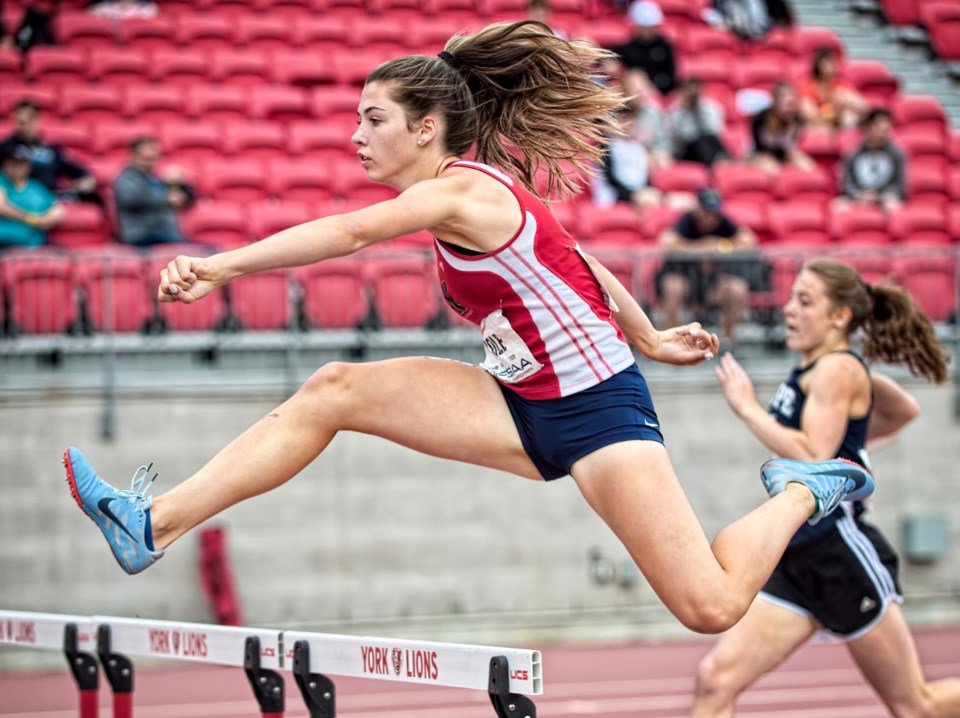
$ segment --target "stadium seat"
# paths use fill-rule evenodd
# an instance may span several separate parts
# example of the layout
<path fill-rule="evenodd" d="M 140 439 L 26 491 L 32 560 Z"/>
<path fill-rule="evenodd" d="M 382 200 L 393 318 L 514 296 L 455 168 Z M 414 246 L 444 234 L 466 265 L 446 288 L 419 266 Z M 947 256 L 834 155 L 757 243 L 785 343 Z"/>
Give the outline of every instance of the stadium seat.
<path fill-rule="evenodd" d="M 180 224 L 185 237 L 192 241 L 224 249 L 233 248 L 247 244 L 255 237 L 251 230 L 250 220 L 244 204 L 228 201 L 217 201 L 205 199 L 196 203 L 181 216 Z"/>
<path fill-rule="evenodd" d="M 255 84 L 259 85 L 268 84 L 271 79 L 271 61 L 268 54 L 250 50 L 227 50 L 219 49 L 212 52 L 209 77 L 224 84 Z"/>
<path fill-rule="evenodd" d="M 380 17 L 370 17 L 354 25 L 351 40 L 354 48 L 381 53 L 386 56 L 398 57 L 408 53 L 413 49 L 410 34 L 405 23 L 399 22 L 395 15 Z"/>
<path fill-rule="evenodd" d="M 773 182 L 773 191 L 776 198 L 781 201 L 804 201 L 825 204 L 837 194 L 835 184 L 825 172 L 818 167 L 812 170 L 807 170 L 790 166 L 783 166 L 780 170 Z"/>
<path fill-rule="evenodd" d="M 287 18 L 270 15 L 261 15 L 245 14 L 237 17 L 237 25 L 235 36 L 237 43 L 242 46 L 262 51 L 286 50 L 297 44 L 298 39 L 295 28 L 297 21 L 292 18 Z"/>
<path fill-rule="evenodd" d="M 960 244 L 960 203 L 953 203 L 948 209 L 948 229 L 954 243 Z"/>
<path fill-rule="evenodd" d="M 960 207 L 960 164 L 955 164 L 949 168 L 948 172 L 949 192 L 954 201 L 953 203 Z"/>
<path fill-rule="evenodd" d="M 827 226 L 825 209 L 820 202 L 780 202 L 769 213 L 769 219 L 772 241 L 779 245 L 803 247 L 822 247 L 829 244 L 831 239 Z"/>
<path fill-rule="evenodd" d="M 142 136 L 152 136 L 156 134 L 156 128 L 153 124 L 137 121 L 131 122 L 119 116 L 109 121 L 103 121 L 96 124 L 96 133 L 91 133 L 91 148 L 94 153 L 106 159 L 125 160 L 129 157 L 129 145 L 135 139 Z"/>
<path fill-rule="evenodd" d="M 349 123 L 309 120 L 298 122 L 291 122 L 287 127 L 287 155 L 300 161 L 307 160 L 317 160 L 321 162 L 334 161 L 355 156 L 356 148 L 350 141 L 350 136 L 356 127 L 355 122 Z"/>
<path fill-rule="evenodd" d="M 154 314 L 153 294 L 145 291 L 144 261 L 136 250 L 119 245 L 94 253 L 79 253 L 75 255 L 77 263 L 76 270 L 77 280 L 82 293 L 86 317 L 95 332 L 138 332 L 143 330 Z"/>
<path fill-rule="evenodd" d="M 249 227 L 256 242 L 257 241 L 283 230 L 317 218 L 316 212 L 313 208 L 316 204 L 306 201 L 288 200 L 282 197 L 279 201 L 271 200 L 251 206 Z"/>
<path fill-rule="evenodd" d="M 919 23 L 919 4 L 917 0 L 879 0 L 885 17 L 890 24 L 900 26 L 917 26 Z"/>
<path fill-rule="evenodd" d="M 319 52 L 334 50 L 341 51 L 349 45 L 352 32 L 352 26 L 344 16 L 319 14 L 296 18 L 293 29 L 295 44 L 302 46 L 308 51 Z"/>
<path fill-rule="evenodd" d="M 329 166 L 325 163 L 296 160 L 272 161 L 267 168 L 267 178 L 271 194 L 283 201 L 298 201 L 313 204 L 329 201 L 333 197 L 334 189 Z"/>
<path fill-rule="evenodd" d="M 426 15 L 431 16 L 444 17 L 462 22 L 475 22 L 479 15 L 477 3 L 472 0 L 422 0 L 422 6 Z"/>
<path fill-rule="evenodd" d="M 187 116 L 211 123 L 220 123 L 226 121 L 248 120 L 251 111 L 250 88 L 242 85 L 233 85 L 193 84 L 187 86 L 185 102 Z"/>
<path fill-rule="evenodd" d="M 85 83 L 88 64 L 88 52 L 85 48 L 50 46 L 41 45 L 32 49 L 26 56 L 26 66 L 25 73 L 27 78 L 34 83 L 50 86 L 59 86 L 64 87 Z"/>
<path fill-rule="evenodd" d="M 794 56 L 808 68 L 816 52 L 826 49 L 831 50 L 841 62 L 845 57 L 845 48 L 841 39 L 833 29 L 823 27 L 801 26 L 793 28 Z"/>
<path fill-rule="evenodd" d="M 235 47 L 238 43 L 235 33 L 235 24 L 232 19 L 224 15 L 212 14 L 205 15 L 183 14 L 177 17 L 175 38 L 178 45 L 196 49 L 211 50 L 230 49 Z"/>
<path fill-rule="evenodd" d="M 93 247 L 106 245 L 109 240 L 110 232 L 107 220 L 101 208 L 93 203 L 70 202 L 64 204 L 66 215 L 64 221 L 48 233 L 48 243 L 53 246 L 68 248 Z"/>
<path fill-rule="evenodd" d="M 901 277 L 904 286 L 932 320 L 937 322 L 957 321 L 957 306 L 955 278 L 956 262 L 952 256 L 943 256 L 922 256 L 899 259 L 896 263 L 897 274 Z"/>
<path fill-rule="evenodd" d="M 251 104 L 251 111 L 250 115 L 253 119 L 274 122 L 286 123 L 293 120 L 307 119 L 310 115 L 307 92 L 303 88 L 284 86 L 250 87 L 249 92 Z"/>
<path fill-rule="evenodd" d="M 945 2 L 929 3 L 935 6 L 932 17 L 932 24 L 928 30 L 929 37 L 934 50 L 939 58 L 947 62 L 954 63 L 960 61 L 960 15 L 957 11 L 956 3 Z"/>
<path fill-rule="evenodd" d="M 159 132 L 162 147 L 167 155 L 178 159 L 187 158 L 195 160 L 202 159 L 219 159 L 225 154 L 225 139 L 220 125 L 214 122 L 192 121 L 186 119 L 181 122 L 170 122 L 164 123 Z"/>
<path fill-rule="evenodd" d="M 908 125 L 894 133 L 893 141 L 902 148 L 908 158 L 908 171 L 919 164 L 930 164 L 944 166 L 949 162 L 949 146 L 941 135 L 928 132 L 925 128 Z"/>
<path fill-rule="evenodd" d="M 753 57 L 763 57 L 769 62 L 782 66 L 794 60 L 794 41 L 792 29 L 774 28 L 761 37 L 753 41 L 741 44 L 741 53 Z"/>
<path fill-rule="evenodd" d="M 900 78 L 892 72 L 883 61 L 857 59 L 847 61 L 843 69 L 843 74 L 847 80 L 853 84 L 864 98 L 871 104 L 877 106 L 888 106 L 898 94 L 900 90 Z"/>
<path fill-rule="evenodd" d="M 287 270 L 273 270 L 239 278 L 229 283 L 229 304 L 231 317 L 241 329 L 249 331 L 268 330 L 281 330 L 291 327 L 293 323 L 293 314 Z"/>
<path fill-rule="evenodd" d="M 373 203 L 396 197 L 398 193 L 395 189 L 386 185 L 371 181 L 355 157 L 351 157 L 330 163 L 330 173 L 333 183 L 334 195 L 343 201 Z"/>
<path fill-rule="evenodd" d="M 580 214 L 579 231 L 585 247 L 595 244 L 637 246 L 643 242 L 639 213 L 630 203 L 618 202 L 611 205 L 602 207 L 592 206 Z"/>
<path fill-rule="evenodd" d="M 774 197 L 769 177 L 766 172 L 756 165 L 745 163 L 723 163 L 717 165 L 713 171 L 713 180 L 714 186 L 725 202 L 731 200 L 740 200 L 752 202 L 765 206 Z"/>
<path fill-rule="evenodd" d="M 64 9 L 54 17 L 54 34 L 60 44 L 71 47 L 92 48 L 100 50 L 114 47 L 119 40 L 119 31 L 118 24 L 106 18 L 93 15 L 83 11 Z"/>
<path fill-rule="evenodd" d="M 151 79 L 164 86 L 186 86 L 199 85 L 210 88 L 210 80 L 212 75 L 210 54 L 204 51 L 191 48 L 179 48 L 166 47 L 153 50 L 151 56 Z"/>
<path fill-rule="evenodd" d="M 421 0 L 376 0 L 376 12 L 381 16 L 387 18 L 391 18 L 395 21 L 402 20 L 404 24 L 408 21 L 416 21 L 424 16 L 424 11 Z"/>
<path fill-rule="evenodd" d="M 773 206 L 769 201 L 763 202 L 747 197 L 736 196 L 730 199 L 724 199 L 722 211 L 735 223 L 748 228 L 754 232 L 760 244 L 767 244 L 771 239 L 771 235 L 768 214 Z"/>
<path fill-rule="evenodd" d="M 360 95 L 360 89 L 356 87 L 346 87 L 334 85 L 325 87 L 317 87 L 312 91 L 311 106 L 313 116 L 320 119 L 326 124 L 334 120 L 343 120 L 355 129 Z M 349 135 L 345 138 L 349 141 Z"/>
<path fill-rule="evenodd" d="M 186 115 L 186 103 L 183 88 L 176 86 L 130 85 L 126 87 L 123 109 L 124 114 L 128 119 L 156 123 L 167 121 L 182 121 Z"/>
<path fill-rule="evenodd" d="M 684 61 L 693 59 L 707 57 L 714 59 L 729 73 L 730 66 L 740 57 L 740 48 L 739 43 L 735 36 L 729 31 L 705 25 L 692 25 L 681 35 L 679 45 L 682 53 L 681 66 L 681 76 L 685 77 L 698 74 L 684 69 Z"/>
<path fill-rule="evenodd" d="M 657 168 L 651 175 L 651 185 L 667 193 L 685 192 L 694 193 L 710 184 L 709 172 L 705 166 L 699 163 L 679 161 L 670 165 Z"/>
<path fill-rule="evenodd" d="M 69 256 L 49 251 L 20 252 L 13 250 L 3 256 L 0 268 L 4 275 L 2 284 L 6 287 L 9 313 L 8 320 L 13 332 L 32 335 L 61 334 L 75 327 L 78 319 L 78 305 L 76 293 L 73 261 Z"/>
<path fill-rule="evenodd" d="M 125 19 L 120 25 L 120 35 L 125 46 L 152 50 L 163 49 L 173 49 L 176 45 L 177 27 L 173 17 L 169 16 L 169 10 L 165 4 L 163 13 L 157 17 L 148 19 Z"/>
<path fill-rule="evenodd" d="M 144 84 L 150 79 L 152 73 L 151 58 L 148 51 L 136 47 L 126 48 L 111 48 L 99 48 L 90 53 L 88 69 L 88 79 L 96 83 L 105 84 L 115 83 L 120 84 L 135 83 Z"/>
<path fill-rule="evenodd" d="M 95 87 L 82 84 L 67 84 L 61 88 L 60 109 L 61 116 L 75 120 L 84 120 L 90 122 L 110 121 L 122 115 L 122 106 L 123 102 L 120 88 L 116 86 L 107 86 Z"/>
<path fill-rule="evenodd" d="M 60 93 L 57 87 L 38 86 L 33 84 L 27 84 L 21 80 L 21 76 L 18 69 L 17 81 L 12 80 L 8 81 L 3 79 L 0 73 L 0 115 L 6 120 L 15 104 L 24 99 L 29 99 L 39 106 L 43 111 L 52 115 L 59 114 Z M 16 52 L 17 56 L 19 62 L 20 53 Z"/>
<path fill-rule="evenodd" d="M 898 243 L 905 244 L 937 246 L 949 244 L 951 240 L 945 207 L 926 204 L 917 204 L 910 202 L 891 214 L 889 222 L 890 232 Z"/>
<path fill-rule="evenodd" d="M 950 190 L 946 164 L 936 163 L 925 164 L 915 163 L 907 166 L 907 198 L 911 204 L 931 204 L 943 208 L 950 202 Z"/>
<path fill-rule="evenodd" d="M 734 89 L 757 89 L 770 91 L 775 83 L 783 80 L 787 72 L 786 63 L 773 57 L 767 57 L 760 55 L 748 55 L 729 68 L 731 75 L 731 81 Z"/>
<path fill-rule="evenodd" d="M 938 98 L 925 95 L 904 95 L 897 98 L 893 103 L 892 112 L 895 126 L 898 130 L 908 127 L 922 129 L 946 138 L 948 125 L 945 112 Z"/>
<path fill-rule="evenodd" d="M 900 284 L 901 280 L 897 274 L 897 264 L 888 251 L 867 252 L 857 247 L 857 250 L 846 252 L 841 250 L 830 253 L 831 258 L 851 266 L 856 269 L 863 281 L 869 284 L 883 283 L 888 284 Z"/>
<path fill-rule="evenodd" d="M 269 158 L 281 157 L 285 155 L 286 142 L 282 125 L 268 122 L 244 121 L 234 121 L 223 124 L 222 128 L 225 138 L 225 147 L 228 154 L 244 157 Z"/>
<path fill-rule="evenodd" d="M 835 242 L 841 245 L 849 245 L 882 246 L 890 243 L 892 239 L 888 231 L 886 214 L 880 208 L 862 205 L 852 205 L 841 207 L 831 207 L 828 212 L 829 230 Z"/>
<path fill-rule="evenodd" d="M 467 20 L 455 17 L 437 16 L 439 17 L 431 17 L 426 21 L 422 20 L 411 25 L 408 29 L 410 33 L 410 42 L 422 52 L 427 52 L 433 54 L 442 50 L 448 39 L 468 26 L 477 24 L 477 19 Z"/>
<path fill-rule="evenodd" d="M 349 52 L 346 47 L 336 51 L 313 49 L 277 51 L 273 55 L 271 64 L 274 82 L 299 88 L 311 88 L 318 85 L 332 85 L 337 79 L 334 63 L 334 56 L 339 52 Z M 304 61 L 307 55 L 309 60 Z"/>
<path fill-rule="evenodd" d="M 719 89 L 719 91 L 732 90 L 732 78 L 730 69 L 733 57 L 729 57 L 722 51 L 711 50 L 700 54 L 683 56 L 679 61 L 678 76 L 682 78 L 697 77 L 701 80 L 704 94 L 710 94 Z"/>
<path fill-rule="evenodd" d="M 229 200 L 244 203 L 260 202 L 268 198 L 269 193 L 268 184 L 261 162 L 247 158 L 222 160 L 206 160 L 205 171 L 200 182 L 202 195 L 219 200 Z"/>
<path fill-rule="evenodd" d="M 358 327 L 366 320 L 369 313 L 369 303 L 362 270 L 364 262 L 354 258 L 340 258 L 302 267 L 295 270 L 295 277 L 303 293 L 302 306 L 303 317 L 308 327 L 322 329 L 350 329 Z"/>
<path fill-rule="evenodd" d="M 76 121 L 61 123 L 57 123 L 46 121 L 43 126 L 43 136 L 46 141 L 69 151 L 68 154 L 72 159 L 84 162 L 90 159 L 94 151 L 92 137 L 96 134 L 86 122 Z"/>
<path fill-rule="evenodd" d="M 374 51 L 355 50 L 351 52 L 343 52 L 332 56 L 333 77 L 336 83 L 344 86 L 349 85 L 362 86 L 370 72 L 384 62 L 393 58 L 394 54 Z"/>
<path fill-rule="evenodd" d="M 365 267 L 372 291 L 374 309 L 381 326 L 388 328 L 412 328 L 425 327 L 439 316 L 440 310 L 436 274 L 432 261 L 424 257 L 396 257 L 373 254 Z"/>

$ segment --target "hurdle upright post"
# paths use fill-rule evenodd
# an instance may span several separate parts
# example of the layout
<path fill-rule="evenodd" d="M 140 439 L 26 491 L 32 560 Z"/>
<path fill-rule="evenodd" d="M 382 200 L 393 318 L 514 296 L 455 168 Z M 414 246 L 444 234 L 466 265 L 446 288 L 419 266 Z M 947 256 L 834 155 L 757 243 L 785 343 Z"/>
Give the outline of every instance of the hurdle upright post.
<path fill-rule="evenodd" d="M 248 636 L 245 641 L 244 668 L 248 679 L 260 707 L 263 718 L 282 718 L 285 709 L 284 682 L 282 676 L 276 671 L 261 667 L 261 645 L 258 636 Z"/>
<path fill-rule="evenodd" d="M 510 692 L 510 671 L 508 658 L 504 656 L 496 656 L 490 659 L 489 682 L 488 691 L 491 702 L 499 718 L 536 718 L 536 707 L 532 700 L 523 695 Z"/>
<path fill-rule="evenodd" d="M 311 718 L 335 718 L 336 713 L 335 702 L 335 687 L 333 681 L 325 675 L 318 673 L 310 673 L 310 649 L 309 642 L 305 640 L 299 640 L 294 643 L 293 656 L 293 673 Z"/>
<path fill-rule="evenodd" d="M 109 625 L 103 624 L 97 628 L 97 653 L 113 692 L 113 718 L 132 718 L 133 680 L 133 666 L 131 661 L 125 656 L 112 651 L 111 638 L 111 629 Z"/>
<path fill-rule="evenodd" d="M 64 626 L 63 637 L 63 651 L 65 655 L 79 692 L 79 712 L 80 718 L 98 718 L 98 707 L 99 673 L 95 657 L 91 654 L 80 650 L 78 644 L 78 624 L 70 622 Z"/>

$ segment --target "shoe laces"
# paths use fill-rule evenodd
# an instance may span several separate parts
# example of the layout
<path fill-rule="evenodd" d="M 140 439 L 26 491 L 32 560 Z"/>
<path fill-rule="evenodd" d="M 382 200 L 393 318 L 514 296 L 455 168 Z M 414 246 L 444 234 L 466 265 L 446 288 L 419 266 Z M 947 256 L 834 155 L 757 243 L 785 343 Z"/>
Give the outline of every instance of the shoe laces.
<path fill-rule="evenodd" d="M 139 506 L 142 502 L 151 501 L 147 492 L 158 477 L 158 472 L 148 478 L 150 471 L 153 467 L 153 463 L 146 465 L 142 465 L 136 469 L 131 479 L 131 486 L 129 490 L 119 490 L 118 494 L 127 498 L 135 499 Z"/>

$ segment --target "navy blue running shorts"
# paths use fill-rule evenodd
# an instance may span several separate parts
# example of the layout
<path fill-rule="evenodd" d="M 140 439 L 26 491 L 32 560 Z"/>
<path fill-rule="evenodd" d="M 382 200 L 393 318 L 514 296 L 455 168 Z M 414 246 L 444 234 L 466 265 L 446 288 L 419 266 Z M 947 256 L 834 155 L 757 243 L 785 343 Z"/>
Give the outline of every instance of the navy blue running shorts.
<path fill-rule="evenodd" d="M 501 384 L 501 389 L 517 427 L 524 448 L 544 479 L 549 481 L 568 475 L 571 467 L 577 460 L 607 445 L 632 440 L 664 441 L 648 387 L 636 364 L 596 385 L 573 395 L 556 399 L 534 400 L 523 398 Z"/>

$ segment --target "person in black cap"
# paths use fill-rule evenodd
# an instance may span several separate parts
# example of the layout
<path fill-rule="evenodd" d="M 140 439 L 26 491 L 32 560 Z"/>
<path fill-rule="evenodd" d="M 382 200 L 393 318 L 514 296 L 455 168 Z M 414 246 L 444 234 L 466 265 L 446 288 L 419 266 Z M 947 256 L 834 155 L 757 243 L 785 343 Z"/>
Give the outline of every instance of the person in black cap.
<path fill-rule="evenodd" d="M 665 263 L 656 278 L 657 297 L 661 300 L 665 323 L 677 322 L 688 304 L 694 305 L 699 311 L 719 306 L 721 313 L 721 339 L 729 344 L 733 342 L 736 327 L 745 315 L 749 300 L 750 284 L 744 276 L 744 261 L 754 264 L 756 260 L 740 256 L 734 263 L 729 255 L 755 251 L 757 243 L 756 236 L 749 228 L 737 225 L 722 212 L 722 202 L 719 193 L 710 187 L 699 190 L 697 207 L 681 216 L 675 226 L 665 229 L 659 239 L 660 245 L 666 253 Z"/>
<path fill-rule="evenodd" d="M 63 149 L 46 141 L 39 131 L 40 107 L 30 99 L 23 99 L 15 104 L 12 113 L 15 131 L 0 144 L 0 154 L 7 152 L 16 144 L 26 145 L 30 151 L 31 177 L 62 197 L 103 204 L 103 200 L 96 191 L 96 181 L 90 171 L 67 156 Z M 64 186 L 60 185 L 61 178 L 66 178 L 70 181 Z"/>
<path fill-rule="evenodd" d="M 27 247 L 39 246 L 45 243 L 47 231 L 63 221 L 65 214 L 63 205 L 58 202 L 56 196 L 39 182 L 31 178 L 30 148 L 22 143 L 5 147 L 0 160 L 0 248 L 8 248 L 12 246 Z"/>

